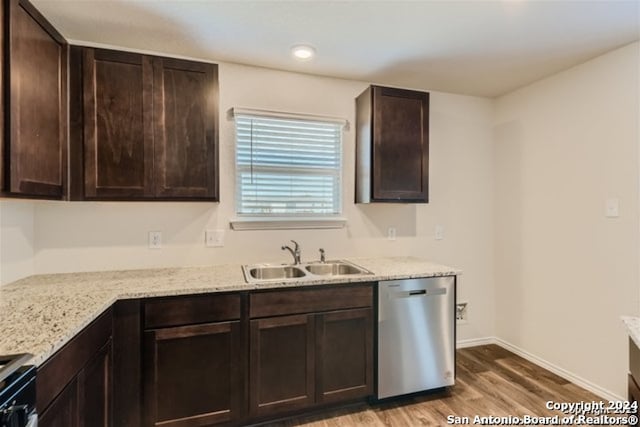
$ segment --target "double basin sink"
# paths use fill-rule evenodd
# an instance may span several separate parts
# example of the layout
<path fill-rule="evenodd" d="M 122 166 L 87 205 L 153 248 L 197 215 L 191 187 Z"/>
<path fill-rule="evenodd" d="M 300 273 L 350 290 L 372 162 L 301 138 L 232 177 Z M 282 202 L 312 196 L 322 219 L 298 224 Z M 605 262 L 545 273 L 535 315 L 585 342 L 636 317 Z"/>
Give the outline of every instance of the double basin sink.
<path fill-rule="evenodd" d="M 338 261 L 316 262 L 304 263 L 293 265 L 282 265 L 266 264 L 246 265 L 242 267 L 245 279 L 249 283 L 257 284 L 264 283 L 295 281 L 300 281 L 300 282 L 323 279 L 323 278 L 348 277 L 363 275 L 371 275 L 373 273 L 366 269 L 344 260 L 336 260 Z"/>

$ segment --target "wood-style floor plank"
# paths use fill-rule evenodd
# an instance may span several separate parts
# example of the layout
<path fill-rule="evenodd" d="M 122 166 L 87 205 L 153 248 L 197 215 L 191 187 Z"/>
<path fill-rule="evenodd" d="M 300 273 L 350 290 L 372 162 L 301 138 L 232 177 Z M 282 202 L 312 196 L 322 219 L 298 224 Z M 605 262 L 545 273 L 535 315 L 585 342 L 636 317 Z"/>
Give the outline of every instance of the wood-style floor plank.
<path fill-rule="evenodd" d="M 496 345 L 487 345 L 457 350 L 457 374 L 456 385 L 443 392 L 383 402 L 370 406 L 364 404 L 312 416 L 296 418 L 269 424 L 270 427 L 351 427 L 355 426 L 388 427 L 447 426 L 447 416 L 469 416 L 472 421 L 474 416 L 550 416 L 563 414 L 546 409 L 545 405 L 547 401 L 565 402 L 600 401 L 599 397 L 536 365 Z"/>

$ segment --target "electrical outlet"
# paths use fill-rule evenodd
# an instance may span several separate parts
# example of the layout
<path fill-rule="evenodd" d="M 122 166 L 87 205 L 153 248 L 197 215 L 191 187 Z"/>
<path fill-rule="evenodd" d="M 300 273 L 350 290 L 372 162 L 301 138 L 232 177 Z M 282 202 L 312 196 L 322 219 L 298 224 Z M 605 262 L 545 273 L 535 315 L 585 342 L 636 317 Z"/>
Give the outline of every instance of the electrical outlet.
<path fill-rule="evenodd" d="M 224 230 L 214 230 L 210 229 L 205 231 L 205 247 L 224 247 Z"/>
<path fill-rule="evenodd" d="M 158 231 L 150 231 L 148 234 L 148 248 L 151 249 L 158 249 L 162 248 L 162 232 Z"/>
<path fill-rule="evenodd" d="M 434 234 L 435 240 L 443 240 L 444 238 L 444 226 L 440 225 L 436 225 Z"/>
<path fill-rule="evenodd" d="M 461 302 L 456 304 L 456 320 L 457 324 L 463 324 L 468 322 L 468 302 Z"/>
<path fill-rule="evenodd" d="M 390 227 L 388 228 L 387 239 L 391 241 L 395 241 L 396 239 L 396 228 L 394 227 Z"/>

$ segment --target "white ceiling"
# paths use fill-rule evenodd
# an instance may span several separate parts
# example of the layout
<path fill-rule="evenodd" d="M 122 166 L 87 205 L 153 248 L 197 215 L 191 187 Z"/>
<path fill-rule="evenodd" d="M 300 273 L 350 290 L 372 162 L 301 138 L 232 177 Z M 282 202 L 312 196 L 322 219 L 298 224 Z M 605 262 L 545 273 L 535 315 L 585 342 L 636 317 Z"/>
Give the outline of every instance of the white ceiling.
<path fill-rule="evenodd" d="M 119 0 L 31 0 L 69 40 L 104 44 L 217 61 L 241 63 L 404 87 L 494 97 L 577 64 L 640 38 L 640 1 L 606 1 L 578 0 L 414 1 L 317 1 Z M 291 58 L 289 48 L 296 43 L 310 43 L 317 49 L 317 58 L 300 64 Z"/>

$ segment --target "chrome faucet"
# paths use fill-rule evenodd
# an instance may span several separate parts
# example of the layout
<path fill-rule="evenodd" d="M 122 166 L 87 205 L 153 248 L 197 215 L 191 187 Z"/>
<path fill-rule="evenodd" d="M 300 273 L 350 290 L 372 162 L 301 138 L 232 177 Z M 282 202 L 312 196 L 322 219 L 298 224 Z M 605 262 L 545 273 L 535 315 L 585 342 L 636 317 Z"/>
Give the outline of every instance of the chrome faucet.
<path fill-rule="evenodd" d="M 322 248 L 319 249 L 320 255 L 320 261 L 321 263 L 325 263 L 325 250 Z"/>
<path fill-rule="evenodd" d="M 283 250 L 287 250 L 290 252 L 294 259 L 294 265 L 297 265 L 301 263 L 301 252 L 299 244 L 296 241 L 292 240 L 290 241 L 295 244 L 294 249 L 288 246 L 284 246 L 284 245 L 280 248 Z"/>

